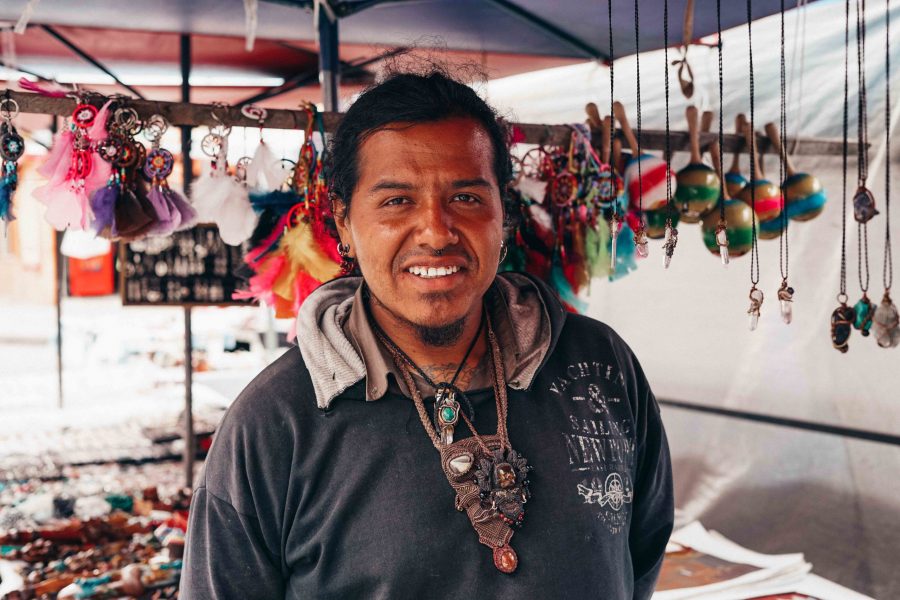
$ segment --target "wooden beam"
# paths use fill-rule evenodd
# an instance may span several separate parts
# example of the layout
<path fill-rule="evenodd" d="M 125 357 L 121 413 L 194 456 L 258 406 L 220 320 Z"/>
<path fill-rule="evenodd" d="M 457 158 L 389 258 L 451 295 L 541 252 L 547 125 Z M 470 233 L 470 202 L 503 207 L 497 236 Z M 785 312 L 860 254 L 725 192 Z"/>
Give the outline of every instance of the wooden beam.
<path fill-rule="evenodd" d="M 257 128 L 258 122 L 242 115 L 239 107 L 220 107 L 209 105 L 128 99 L 126 104 L 132 108 L 144 119 L 154 114 L 162 114 L 173 126 L 215 126 L 220 122 L 227 125 Z M 10 97 L 18 103 L 21 112 L 65 116 L 70 116 L 75 107 L 73 99 L 48 97 L 33 93 L 10 91 Z M 563 146 L 568 144 L 573 130 L 568 126 L 519 123 L 511 123 L 524 134 L 524 143 Z M 786 147 L 796 148 L 792 155 L 842 155 L 842 140 L 814 138 L 790 138 L 783 140 Z M 306 122 L 305 112 L 296 110 L 270 109 L 265 124 L 265 128 L 303 130 Z M 665 131 L 644 129 L 641 135 L 642 147 L 648 150 L 665 150 Z M 746 152 L 746 143 L 742 136 L 727 133 L 724 138 L 723 150 L 728 153 Z M 688 133 L 683 131 L 672 131 L 670 143 L 673 152 L 689 151 Z M 333 132 L 343 117 L 341 113 L 325 112 L 323 116 L 326 132 Z M 757 133 L 757 147 L 761 153 L 778 155 L 766 136 Z M 701 150 L 707 150 L 710 144 L 718 138 L 717 133 L 704 133 L 700 135 Z M 848 142 L 849 157 L 857 154 L 857 142 Z M 91 101 L 99 105 L 103 98 L 99 96 Z M 601 139 L 598 131 L 592 136 L 595 141 Z M 219 121 L 212 116 L 214 112 Z M 620 130 L 617 135 L 622 138 Z"/>

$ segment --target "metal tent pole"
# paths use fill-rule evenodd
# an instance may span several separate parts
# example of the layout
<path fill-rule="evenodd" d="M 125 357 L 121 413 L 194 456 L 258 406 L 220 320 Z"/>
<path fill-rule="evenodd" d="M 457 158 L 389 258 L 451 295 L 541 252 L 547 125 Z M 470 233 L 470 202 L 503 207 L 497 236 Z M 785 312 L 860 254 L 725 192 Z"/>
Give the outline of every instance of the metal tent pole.
<path fill-rule="evenodd" d="M 64 403 L 63 377 L 62 334 L 61 307 L 63 292 L 65 284 L 65 259 L 61 254 L 62 232 L 54 231 L 55 265 L 55 275 L 56 279 L 55 292 L 56 324 L 57 328 L 56 345 L 57 378 L 58 388 L 58 408 L 62 410 Z M 51 132 L 54 138 L 58 128 L 57 117 L 53 115 L 50 128 Z"/>
<path fill-rule="evenodd" d="M 338 44 L 339 40 L 338 29 L 338 20 L 336 16 L 330 15 L 328 10 L 321 8 L 318 12 L 319 68 L 319 80 L 322 87 L 324 112 L 337 112 L 339 108 L 339 82 L 340 70 Z"/>
<path fill-rule="evenodd" d="M 185 391 L 184 453 L 185 484 L 189 489 L 193 486 L 195 452 L 195 438 L 192 407 L 192 382 L 193 378 L 192 359 L 192 347 L 191 306 L 183 306 L 184 316 Z M 186 103 L 190 102 L 191 42 L 191 34 L 180 34 L 181 101 Z M 191 147 L 191 126 L 181 126 L 181 147 L 183 166 L 183 181 L 185 191 L 189 190 L 193 177 L 190 153 Z"/>

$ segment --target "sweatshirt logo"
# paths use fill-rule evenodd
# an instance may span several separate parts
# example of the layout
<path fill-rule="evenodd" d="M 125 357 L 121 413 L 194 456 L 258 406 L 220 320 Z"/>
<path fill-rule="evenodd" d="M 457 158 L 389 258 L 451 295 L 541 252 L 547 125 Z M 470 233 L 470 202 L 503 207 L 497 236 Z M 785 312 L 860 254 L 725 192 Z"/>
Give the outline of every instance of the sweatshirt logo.
<path fill-rule="evenodd" d="M 584 361 L 567 366 L 564 377 L 555 377 L 549 385 L 549 392 L 568 401 L 571 411 L 569 415 L 570 428 L 562 434 L 568 455 L 570 471 L 577 477 L 573 490 L 588 510 L 593 510 L 598 519 L 613 536 L 627 530 L 634 493 L 631 475 L 633 471 L 635 447 L 632 422 L 625 394 L 625 380 L 617 366 L 597 361 Z"/>

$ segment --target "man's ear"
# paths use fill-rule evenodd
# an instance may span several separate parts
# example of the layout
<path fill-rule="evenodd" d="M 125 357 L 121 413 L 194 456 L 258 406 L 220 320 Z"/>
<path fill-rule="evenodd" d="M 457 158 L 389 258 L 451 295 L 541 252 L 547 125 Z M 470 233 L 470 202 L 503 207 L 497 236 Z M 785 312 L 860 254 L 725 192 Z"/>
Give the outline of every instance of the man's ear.
<path fill-rule="evenodd" d="M 334 195 L 331 199 L 331 207 L 337 229 L 342 243 L 348 243 L 350 239 L 348 207 L 342 199 Z"/>

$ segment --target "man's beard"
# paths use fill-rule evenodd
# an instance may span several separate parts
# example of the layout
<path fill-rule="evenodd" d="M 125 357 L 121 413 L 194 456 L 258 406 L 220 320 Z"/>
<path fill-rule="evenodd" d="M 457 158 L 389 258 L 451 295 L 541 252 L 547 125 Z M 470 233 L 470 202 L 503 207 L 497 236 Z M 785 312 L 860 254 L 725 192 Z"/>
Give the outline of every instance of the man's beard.
<path fill-rule="evenodd" d="M 462 335 L 466 321 L 466 316 L 447 324 L 439 326 L 428 326 L 417 324 L 412 324 L 420 341 L 426 345 L 436 347 L 445 347 L 453 345 L 459 340 Z"/>

